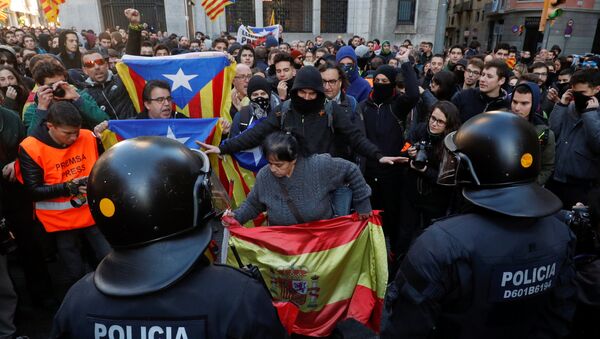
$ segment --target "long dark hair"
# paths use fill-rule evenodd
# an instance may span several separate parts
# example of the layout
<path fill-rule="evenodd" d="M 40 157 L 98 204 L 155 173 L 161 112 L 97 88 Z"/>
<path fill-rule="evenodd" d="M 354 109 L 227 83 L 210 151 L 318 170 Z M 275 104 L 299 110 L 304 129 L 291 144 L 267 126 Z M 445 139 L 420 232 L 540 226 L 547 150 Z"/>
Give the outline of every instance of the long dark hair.
<path fill-rule="evenodd" d="M 25 83 L 21 74 L 12 67 L 7 65 L 0 65 L 0 71 L 5 70 L 11 72 L 16 79 L 17 83 L 16 87 L 19 87 L 18 94 L 15 100 L 17 104 L 19 111 L 19 115 L 21 115 L 23 107 L 27 99 L 29 94 L 29 90 Z"/>
<path fill-rule="evenodd" d="M 446 125 L 441 137 L 442 141 L 445 136 L 454 131 L 458 130 L 461 124 L 459 112 L 457 107 L 453 103 L 449 101 L 441 100 L 434 104 L 427 120 L 427 130 L 429 133 L 429 121 L 431 117 L 432 112 L 437 108 L 445 115 L 446 121 Z M 434 145 L 434 154 L 437 159 L 442 159 L 444 147 L 443 142 L 439 142 Z"/>

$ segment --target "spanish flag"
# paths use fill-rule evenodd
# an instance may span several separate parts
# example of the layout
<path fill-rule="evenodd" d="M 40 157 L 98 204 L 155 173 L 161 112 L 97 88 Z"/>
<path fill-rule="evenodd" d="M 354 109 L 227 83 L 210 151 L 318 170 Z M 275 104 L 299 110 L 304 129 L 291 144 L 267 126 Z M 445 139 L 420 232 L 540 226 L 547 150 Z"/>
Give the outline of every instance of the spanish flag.
<path fill-rule="evenodd" d="M 231 247 L 236 249 L 244 265 L 251 264 L 258 266 L 275 302 L 292 302 L 299 306 L 300 311 L 293 327 L 293 333 L 310 336 L 329 336 L 338 322 L 351 317 L 378 333 L 388 275 L 387 266 L 386 247 L 379 214 L 375 213 L 369 220 L 361 221 L 354 215 L 291 226 L 278 226 L 247 228 L 240 227 L 231 217 L 226 219 L 231 225 L 227 261 L 229 265 L 238 266 Z"/>

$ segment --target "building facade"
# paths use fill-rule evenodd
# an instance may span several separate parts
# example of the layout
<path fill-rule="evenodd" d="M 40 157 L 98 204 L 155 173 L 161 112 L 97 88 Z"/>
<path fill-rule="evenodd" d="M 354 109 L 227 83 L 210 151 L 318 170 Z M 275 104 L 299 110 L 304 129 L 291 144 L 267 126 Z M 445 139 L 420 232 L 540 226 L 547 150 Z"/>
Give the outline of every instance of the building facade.
<path fill-rule="evenodd" d="M 488 49 L 487 35 L 488 27 L 484 8 L 487 0 L 449 0 L 448 5 L 448 16 L 445 37 L 445 46 L 449 47 L 453 45 L 468 45 L 471 41 L 476 40 L 481 43 L 482 50 Z"/>
<path fill-rule="evenodd" d="M 563 50 L 563 54 L 582 54 L 589 52 L 600 53 L 600 35 L 598 31 L 600 19 L 600 0 L 568 0 L 559 7 L 563 9 L 563 14 L 559 17 L 543 32 L 538 31 L 543 4 L 541 0 L 496 0 L 486 6 L 485 11 L 488 22 L 488 44 L 491 48 L 498 42 L 504 42 L 516 47 L 520 50 L 527 50 L 534 52 L 540 48 L 550 48 L 554 45 L 558 45 Z"/>
<path fill-rule="evenodd" d="M 256 0 L 239 0 L 226 8 L 226 12 L 213 22 L 209 20 L 200 4 L 202 0 L 68 0 L 60 8 L 60 21 L 62 26 L 101 31 L 108 27 L 123 26 L 127 24 L 122 10 L 133 7 L 141 11 L 144 22 L 149 22 L 155 30 L 167 31 L 186 36 L 195 31 L 201 31 L 213 37 L 223 31 L 236 32 L 240 24 L 260 26 L 268 25 L 273 15 L 275 22 L 283 25 L 286 40 L 314 38 L 317 34 L 331 40 L 341 36 L 346 40 L 355 34 L 370 39 L 377 38 L 397 43 L 410 38 L 416 45 L 421 41 L 434 41 L 438 0 L 274 0 L 270 1 Z"/>

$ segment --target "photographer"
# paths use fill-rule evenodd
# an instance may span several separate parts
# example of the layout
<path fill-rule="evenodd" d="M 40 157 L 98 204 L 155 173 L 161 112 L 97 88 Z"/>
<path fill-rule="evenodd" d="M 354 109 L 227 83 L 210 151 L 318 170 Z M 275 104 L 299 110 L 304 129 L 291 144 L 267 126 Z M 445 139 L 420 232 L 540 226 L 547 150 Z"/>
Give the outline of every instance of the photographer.
<path fill-rule="evenodd" d="M 82 127 L 92 129 L 101 122 L 109 119 L 109 115 L 104 112 L 90 95 L 71 86 L 66 82 L 67 78 L 67 71 L 64 66 L 59 60 L 52 58 L 44 58 L 36 63 L 32 70 L 33 77 L 38 87 L 34 103 L 28 106 L 25 110 L 23 116 L 23 121 L 27 129 L 28 135 L 43 123 L 50 107 L 54 104 L 60 101 L 70 101 L 77 109 L 82 119 Z"/>
<path fill-rule="evenodd" d="M 600 338 L 600 329 L 596 323 L 600 316 L 600 259 L 600 214 L 600 189 L 593 189 L 588 196 L 589 207 L 577 202 L 572 211 L 562 211 L 556 216 L 567 223 L 577 237 L 577 243 L 575 253 L 576 276 L 575 283 L 577 287 L 577 307 L 573 321 L 573 331 L 569 338 L 573 339 L 586 338 Z"/>
<path fill-rule="evenodd" d="M 415 232 L 430 225 L 433 219 L 443 217 L 446 213 L 453 189 L 436 184 L 443 151 L 443 139 L 449 133 L 458 129 L 460 125 L 460 118 L 457 108 L 450 101 L 438 101 L 434 106 L 426 122 L 419 123 L 410 132 L 407 140 L 412 146 L 407 150 L 411 159 L 409 163 L 410 167 L 404 177 L 404 192 L 402 202 L 402 224 L 400 228 L 400 253 L 405 252 Z"/>
<path fill-rule="evenodd" d="M 101 145 L 91 131 L 81 129 L 82 119 L 76 106 L 66 101 L 58 101 L 52 105 L 48 111 L 47 121 L 32 131 L 31 135 L 21 142 L 17 162 L 15 166 L 18 180 L 25 185 L 35 203 L 35 214 L 47 232 L 54 233 L 56 239 L 58 252 L 64 263 L 69 282 L 74 282 L 84 275 L 85 267 L 80 244 L 84 236 L 93 249 L 95 257 L 99 261 L 108 253 L 109 245 L 95 226 L 86 199 L 86 186 L 87 178 L 102 149 Z"/>

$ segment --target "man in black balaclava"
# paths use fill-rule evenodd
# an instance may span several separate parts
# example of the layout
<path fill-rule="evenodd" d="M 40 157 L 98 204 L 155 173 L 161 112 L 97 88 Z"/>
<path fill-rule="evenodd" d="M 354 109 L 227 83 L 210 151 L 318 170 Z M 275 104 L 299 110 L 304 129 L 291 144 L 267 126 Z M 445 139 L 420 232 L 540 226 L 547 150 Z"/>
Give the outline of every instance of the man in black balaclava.
<path fill-rule="evenodd" d="M 555 168 L 553 178 L 545 185 L 562 200 L 563 206 L 569 208 L 578 202 L 587 203 L 587 196 L 590 190 L 598 185 L 597 180 L 600 176 L 600 149 L 600 118 L 599 101 L 596 96 L 600 93 L 600 72 L 596 69 L 587 69 L 575 72 L 570 80 L 571 88 L 564 93 L 559 103 L 555 105 L 549 120 L 550 127 L 556 136 Z"/>
<path fill-rule="evenodd" d="M 402 150 L 405 143 L 404 136 L 406 117 L 419 100 L 419 95 L 416 74 L 410 62 L 403 62 L 400 68 L 405 87 L 405 93 L 397 93 L 396 84 L 397 71 L 394 67 L 387 65 L 379 66 L 373 76 L 373 89 L 368 99 L 360 104 L 364 118 L 366 134 L 369 140 L 375 144 L 385 155 L 396 156 L 402 154 Z M 386 211 L 383 216 L 383 224 L 384 232 L 390 239 L 390 244 L 393 252 L 396 252 L 411 235 L 402 233 L 405 229 L 399 229 L 401 219 L 400 210 L 400 195 L 402 184 L 402 166 L 384 166 L 368 159 L 366 164 L 365 179 L 372 189 L 371 202 L 373 206 Z"/>
<path fill-rule="evenodd" d="M 256 147 L 271 133 L 280 130 L 288 131 L 303 138 L 304 146 L 310 154 L 328 153 L 334 156 L 344 155 L 347 149 L 340 149 L 335 146 L 342 143 L 334 143 L 334 138 L 343 138 L 352 148 L 355 152 L 376 162 L 390 164 L 401 161 L 401 157 L 385 157 L 374 144 L 369 141 L 351 121 L 349 117 L 340 106 L 332 102 L 330 108 L 325 109 L 325 95 L 321 75 L 315 67 L 305 66 L 297 72 L 290 94 L 290 101 L 284 103 L 258 125 L 235 138 L 226 140 L 220 147 L 200 143 L 201 146 L 206 148 L 208 153 L 218 153 L 229 154 Z"/>

